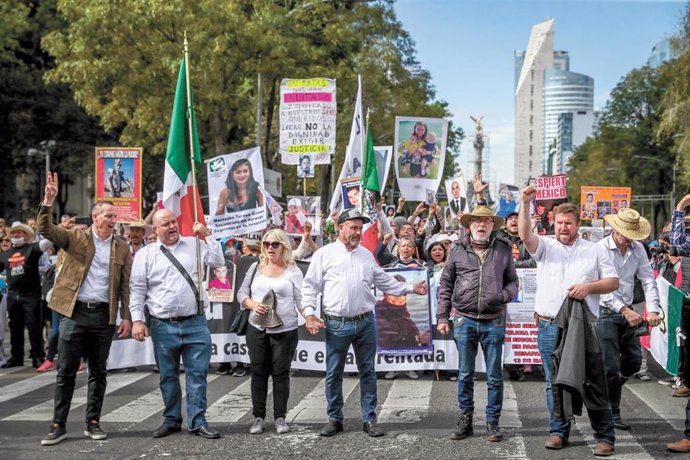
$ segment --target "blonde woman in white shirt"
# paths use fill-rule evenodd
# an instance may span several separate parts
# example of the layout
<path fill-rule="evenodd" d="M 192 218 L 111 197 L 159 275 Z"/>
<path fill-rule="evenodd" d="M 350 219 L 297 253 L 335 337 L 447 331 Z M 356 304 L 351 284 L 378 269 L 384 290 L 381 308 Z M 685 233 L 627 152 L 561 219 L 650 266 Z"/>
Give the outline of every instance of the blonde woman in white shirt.
<path fill-rule="evenodd" d="M 242 309 L 248 309 L 259 316 L 269 313 L 268 307 L 260 302 L 271 289 L 275 293 L 277 301 L 276 312 L 284 324 L 273 328 L 258 327 L 250 323 L 247 328 L 246 342 L 248 347 L 252 372 L 251 388 L 254 422 L 250 429 L 250 434 L 259 434 L 264 431 L 265 425 L 268 378 L 272 376 L 275 427 L 278 433 L 286 433 L 290 430 L 285 418 L 289 396 L 289 374 L 292 358 L 296 349 L 298 340 L 298 311 L 301 306 L 301 288 L 303 276 L 299 268 L 295 265 L 288 237 L 284 230 L 275 228 L 266 232 L 262 239 L 260 261 L 251 266 L 237 295 Z"/>

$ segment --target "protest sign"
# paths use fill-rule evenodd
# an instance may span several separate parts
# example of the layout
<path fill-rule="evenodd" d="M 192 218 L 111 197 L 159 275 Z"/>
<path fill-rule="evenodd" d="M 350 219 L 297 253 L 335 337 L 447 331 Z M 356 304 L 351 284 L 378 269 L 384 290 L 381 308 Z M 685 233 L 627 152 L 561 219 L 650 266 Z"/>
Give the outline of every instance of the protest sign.
<path fill-rule="evenodd" d="M 281 217 L 283 210 L 282 206 L 267 192 L 265 192 L 266 204 L 270 214 L 273 225 L 277 225 L 279 226 L 282 224 Z"/>
<path fill-rule="evenodd" d="M 111 201 L 115 207 L 119 222 L 124 223 L 136 222 L 141 220 L 142 160 L 143 153 L 141 148 L 109 147 L 96 147 L 95 152 L 96 177 L 95 186 L 95 202 L 106 200 Z"/>
<path fill-rule="evenodd" d="M 266 212 L 264 207 L 265 199 L 263 191 L 263 170 L 259 146 L 242 151 L 219 156 L 207 161 L 209 208 L 211 214 L 214 237 L 219 238 L 238 235 L 263 230 L 266 226 Z"/>
<path fill-rule="evenodd" d="M 504 219 L 511 213 L 519 211 L 519 207 L 520 191 L 518 187 L 513 185 L 501 183 L 499 186 L 499 196 L 494 206 L 495 214 Z"/>
<path fill-rule="evenodd" d="M 280 120 L 279 147 L 282 163 L 288 165 L 299 165 L 301 155 L 312 155 L 312 164 L 329 164 L 331 155 L 335 153 L 337 104 L 336 103 L 336 81 L 332 79 L 316 78 L 312 79 L 282 79 L 280 89 L 280 106 L 279 110 Z"/>
<path fill-rule="evenodd" d="M 407 201 L 425 201 L 427 189 L 437 190 L 442 178 L 446 147 L 448 121 L 443 119 L 412 117 L 396 117 L 395 134 L 395 171 L 401 193 Z"/>
<path fill-rule="evenodd" d="M 376 164 L 380 188 L 383 193 L 389 172 L 392 158 L 393 154 L 393 146 L 374 146 L 374 151 L 376 160 Z"/>
<path fill-rule="evenodd" d="M 567 200 L 567 188 L 566 190 L 567 179 L 567 175 L 559 175 L 555 176 L 542 176 L 530 179 L 529 184 L 536 188 L 536 197 L 534 205 L 534 209 L 531 210 L 532 218 L 537 221 L 537 233 L 541 235 L 551 235 L 555 234 L 555 230 L 553 208 Z"/>
<path fill-rule="evenodd" d="M 224 266 L 212 269 L 208 268 L 207 269 L 206 277 L 207 295 L 209 302 L 233 302 L 234 296 L 233 287 L 235 283 L 235 264 L 226 260 L 226 265 Z"/>
<path fill-rule="evenodd" d="M 453 215 L 457 216 L 457 212 L 468 212 L 469 210 L 466 188 L 463 175 L 461 173 L 460 175 L 445 181 L 446 194 L 447 196 L 449 207 Z"/>
<path fill-rule="evenodd" d="M 299 163 L 297 166 L 297 177 L 302 179 L 307 178 L 314 178 L 314 169 L 315 161 L 312 155 L 299 155 Z"/>
<path fill-rule="evenodd" d="M 341 194 L 344 199 L 342 205 L 342 209 L 349 209 L 354 207 L 359 208 L 361 203 L 360 197 L 361 193 L 361 182 L 359 177 L 349 177 L 340 180 L 341 188 Z"/>
<path fill-rule="evenodd" d="M 303 235 L 305 222 L 310 222 L 312 226 L 311 235 L 321 235 L 321 220 L 319 216 L 321 205 L 321 197 L 309 196 L 287 196 L 288 202 L 288 207 L 287 214 L 285 218 L 285 230 L 290 235 Z"/>
<path fill-rule="evenodd" d="M 582 186 L 581 191 L 580 204 L 581 220 L 587 220 L 602 219 L 605 214 L 617 214 L 619 209 L 628 207 L 631 199 L 631 187 L 612 187 Z"/>

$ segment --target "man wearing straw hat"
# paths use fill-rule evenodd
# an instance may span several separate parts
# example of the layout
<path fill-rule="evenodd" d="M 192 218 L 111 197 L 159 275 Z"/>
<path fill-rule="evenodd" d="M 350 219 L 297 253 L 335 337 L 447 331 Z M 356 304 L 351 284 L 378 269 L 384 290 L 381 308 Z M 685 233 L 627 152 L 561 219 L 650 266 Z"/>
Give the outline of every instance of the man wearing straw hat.
<path fill-rule="evenodd" d="M 554 321 L 567 297 L 585 301 L 594 316 L 599 316 L 599 298 L 601 294 L 611 293 L 619 287 L 618 276 L 610 256 L 604 248 L 579 237 L 580 215 L 578 206 L 566 202 L 554 208 L 555 239 L 533 234 L 530 213 L 531 202 L 536 198 L 536 189 L 529 185 L 522 192 L 518 223 L 519 236 L 537 263 L 537 289 L 535 303 L 535 321 L 538 326 L 538 346 L 541 356 L 546 383 L 546 401 L 550 416 L 549 425 L 550 436 L 544 444 L 545 449 L 560 450 L 568 443 L 571 421 L 560 419 L 554 409 L 552 386 L 552 370 L 550 364 L 559 328 Z M 587 408 L 587 412 L 597 441 L 594 451 L 595 456 L 611 456 L 614 450 L 615 433 L 610 409 L 600 410 Z"/>
<path fill-rule="evenodd" d="M 140 221 L 129 224 L 127 228 L 127 235 L 129 240 L 128 247 L 133 258 L 136 253 L 146 245 L 146 239 L 152 232 L 152 227 L 141 220 Z"/>
<path fill-rule="evenodd" d="M 495 230 L 503 224 L 503 219 L 494 215 L 491 209 L 485 206 L 476 206 L 471 213 L 463 214 L 460 220 L 461 225 L 469 230 L 465 238 L 454 245 L 447 259 L 440 279 L 438 292 L 437 329 L 443 336 L 449 333 L 449 314 L 451 307 L 455 307 L 454 337 L 459 354 L 458 399 L 461 415 L 456 428 L 449 437 L 457 441 L 473 434 L 474 388 L 473 380 L 477 350 L 480 344 L 485 357 L 488 395 L 486 411 L 486 427 L 489 441 L 497 442 L 502 439 L 498 421 L 502 410 L 503 394 L 502 352 L 505 339 L 505 321 L 506 305 L 517 293 L 519 284 L 509 240 L 496 236 Z"/>
<path fill-rule="evenodd" d="M 623 208 L 616 214 L 604 215 L 604 221 L 613 228 L 612 234 L 597 243 L 605 248 L 611 256 L 619 278 L 619 287 L 616 291 L 600 296 L 600 313 L 597 323 L 597 330 L 604 360 L 608 397 L 614 420 L 614 427 L 619 430 L 630 430 L 630 426 L 622 421 L 620 412 L 621 386 L 639 370 L 641 363 L 641 353 L 639 337 L 636 330 L 643 320 L 642 316 L 632 309 L 634 284 L 636 275 L 644 287 L 647 312 L 646 319 L 650 326 L 656 326 L 660 323 L 659 312 L 659 295 L 651 266 L 645 249 L 640 242 L 649 236 L 651 229 L 649 222 L 633 209 Z M 642 332 L 649 333 L 643 325 Z"/>

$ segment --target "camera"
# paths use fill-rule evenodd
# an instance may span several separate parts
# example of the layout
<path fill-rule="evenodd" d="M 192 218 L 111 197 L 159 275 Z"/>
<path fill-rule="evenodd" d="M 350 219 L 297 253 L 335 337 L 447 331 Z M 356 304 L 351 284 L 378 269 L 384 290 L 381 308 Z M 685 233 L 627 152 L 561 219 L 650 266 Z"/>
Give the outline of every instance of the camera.
<path fill-rule="evenodd" d="M 649 249 L 652 255 L 656 255 L 659 256 L 667 254 L 674 257 L 681 256 L 688 256 L 689 254 L 680 247 L 666 244 L 666 243 L 661 242 L 656 246 L 650 247 Z"/>

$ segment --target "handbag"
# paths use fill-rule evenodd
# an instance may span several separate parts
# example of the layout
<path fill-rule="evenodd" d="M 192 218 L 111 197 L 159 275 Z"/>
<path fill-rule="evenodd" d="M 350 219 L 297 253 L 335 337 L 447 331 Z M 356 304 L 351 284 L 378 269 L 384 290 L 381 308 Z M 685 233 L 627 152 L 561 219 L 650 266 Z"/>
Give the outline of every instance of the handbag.
<path fill-rule="evenodd" d="M 230 333 L 234 333 L 239 336 L 243 336 L 246 335 L 248 325 L 249 321 L 250 309 L 242 309 L 240 306 L 240 309 L 235 316 L 231 324 L 229 331 Z M 249 286 L 249 296 L 251 299 L 251 286 L 253 282 L 255 276 L 258 269 L 258 262 L 257 262 L 251 276 Z"/>

